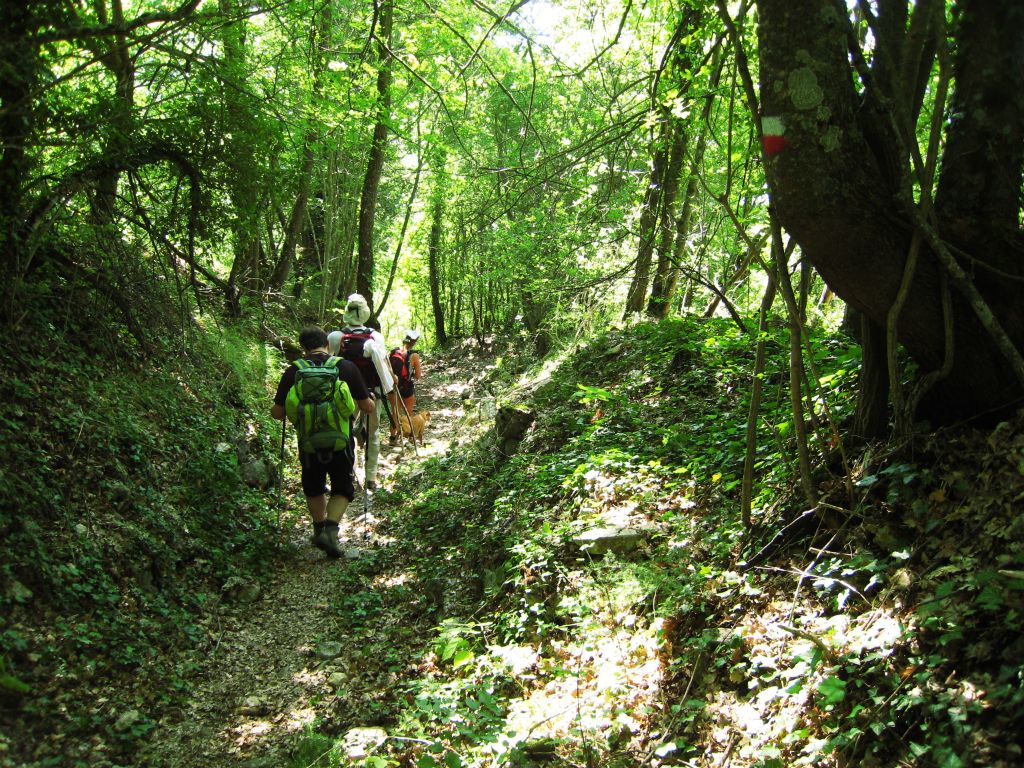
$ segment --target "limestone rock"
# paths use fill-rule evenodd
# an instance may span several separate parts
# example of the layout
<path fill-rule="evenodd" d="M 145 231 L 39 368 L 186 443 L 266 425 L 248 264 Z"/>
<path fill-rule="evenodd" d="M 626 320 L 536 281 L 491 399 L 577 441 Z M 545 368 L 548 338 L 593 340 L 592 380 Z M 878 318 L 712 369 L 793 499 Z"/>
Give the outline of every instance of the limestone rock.
<path fill-rule="evenodd" d="M 340 656 L 344 648 L 340 642 L 332 641 L 326 641 L 319 644 L 315 650 L 315 655 L 321 659 L 327 660 Z"/>
<path fill-rule="evenodd" d="M 262 592 L 259 583 L 246 581 L 238 577 L 231 577 L 225 584 L 222 590 L 223 600 L 228 603 L 250 604 L 256 601 Z"/>
<path fill-rule="evenodd" d="M 373 727 L 353 728 L 345 734 L 343 744 L 346 755 L 349 759 L 361 759 L 366 757 L 376 748 L 382 744 L 389 736 L 384 729 Z"/>
<path fill-rule="evenodd" d="M 269 710 L 268 704 L 258 696 L 250 695 L 244 699 L 238 710 L 240 714 L 252 716 L 257 716 L 266 714 Z"/>
<path fill-rule="evenodd" d="M 644 532 L 635 528 L 620 526 L 609 526 L 587 530 L 574 538 L 573 542 L 587 553 L 597 556 L 612 552 L 619 554 L 626 554 L 636 551 L 642 544 L 644 540 Z"/>
<path fill-rule="evenodd" d="M 260 459 L 250 459 L 243 464 L 241 468 L 241 475 L 244 482 L 250 487 L 262 490 L 266 490 L 274 484 L 275 476 L 275 471 L 272 465 Z"/>
<path fill-rule="evenodd" d="M 328 677 L 327 684 L 332 690 L 337 691 L 344 688 L 348 681 L 348 676 L 342 672 L 338 671 L 333 673 Z"/>

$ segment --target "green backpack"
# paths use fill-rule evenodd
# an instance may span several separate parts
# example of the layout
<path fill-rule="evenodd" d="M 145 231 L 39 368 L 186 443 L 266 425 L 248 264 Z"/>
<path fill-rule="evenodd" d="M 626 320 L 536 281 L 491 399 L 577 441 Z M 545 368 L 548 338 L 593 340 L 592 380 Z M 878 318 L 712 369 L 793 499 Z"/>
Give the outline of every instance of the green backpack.
<path fill-rule="evenodd" d="M 289 391 L 284 405 L 288 419 L 296 426 L 300 451 L 309 454 L 316 454 L 321 461 L 328 461 L 332 452 L 344 449 L 349 441 L 349 417 L 357 410 L 348 385 L 339 378 L 338 364 L 342 361 L 337 357 L 330 357 L 322 365 L 303 359 L 294 361 L 297 368 L 294 384 Z"/>

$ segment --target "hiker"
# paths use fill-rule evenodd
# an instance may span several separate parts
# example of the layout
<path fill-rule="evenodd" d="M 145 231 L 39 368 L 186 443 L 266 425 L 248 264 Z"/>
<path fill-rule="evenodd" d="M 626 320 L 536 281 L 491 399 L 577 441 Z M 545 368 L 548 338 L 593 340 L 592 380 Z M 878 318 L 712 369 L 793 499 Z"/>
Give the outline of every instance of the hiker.
<path fill-rule="evenodd" d="M 320 327 L 307 327 L 300 332 L 299 340 L 304 356 L 285 370 L 278 385 L 271 411 L 273 419 L 289 418 L 297 427 L 302 486 L 313 526 L 312 544 L 334 559 L 342 555 L 338 540 L 339 522 L 354 497 L 353 476 L 354 457 L 350 437 L 350 418 L 357 410 L 365 416 L 375 412 L 375 406 L 356 367 L 348 361 L 332 356 L 329 351 L 327 335 Z M 322 401 L 321 411 L 309 398 L 320 383 L 330 392 L 330 401 Z M 330 499 L 326 481 L 330 477 Z"/>
<path fill-rule="evenodd" d="M 366 325 L 371 315 L 371 309 L 362 295 L 354 293 L 348 297 L 343 316 L 343 329 L 328 334 L 329 348 L 332 353 L 354 363 L 362 377 L 365 387 L 372 396 L 386 396 L 392 391 L 394 384 L 390 369 L 386 362 L 384 340 L 380 332 Z M 380 448 L 379 426 L 380 416 L 379 411 L 374 410 L 357 422 L 355 433 L 358 439 L 365 432 L 364 442 L 366 446 L 364 489 L 371 492 L 376 489 L 376 474 Z"/>
<path fill-rule="evenodd" d="M 414 391 L 415 383 L 422 375 L 420 354 L 412 348 L 422 335 L 418 330 L 410 329 L 405 332 L 402 346 L 394 349 L 388 354 L 396 381 L 396 386 L 389 396 L 393 413 L 397 416 L 391 426 L 390 438 L 393 443 L 401 438 L 398 414 L 404 414 L 410 421 L 413 415 L 416 399 Z M 401 396 L 403 403 L 399 403 L 399 396 Z"/>

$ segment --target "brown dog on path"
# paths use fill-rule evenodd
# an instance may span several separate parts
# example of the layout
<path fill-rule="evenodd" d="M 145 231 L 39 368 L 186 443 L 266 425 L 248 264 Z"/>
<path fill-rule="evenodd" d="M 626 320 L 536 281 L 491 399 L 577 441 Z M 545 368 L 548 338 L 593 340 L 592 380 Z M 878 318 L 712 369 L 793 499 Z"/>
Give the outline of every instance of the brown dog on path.
<path fill-rule="evenodd" d="M 403 436 L 408 437 L 412 434 L 418 443 L 422 443 L 424 429 L 430 418 L 430 411 L 423 411 L 412 416 L 410 428 L 410 420 L 404 415 L 400 415 L 400 420 Z"/>

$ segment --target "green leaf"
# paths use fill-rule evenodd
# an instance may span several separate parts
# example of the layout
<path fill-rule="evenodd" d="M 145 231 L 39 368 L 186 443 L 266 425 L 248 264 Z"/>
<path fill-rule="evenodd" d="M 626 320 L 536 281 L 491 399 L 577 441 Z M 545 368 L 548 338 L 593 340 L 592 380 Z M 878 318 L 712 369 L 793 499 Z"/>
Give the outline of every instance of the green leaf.
<path fill-rule="evenodd" d="M 458 668 L 471 662 L 476 657 L 472 650 L 464 649 L 455 654 L 453 661 L 454 668 Z"/>
<path fill-rule="evenodd" d="M 17 694 L 27 694 L 31 692 L 31 687 L 27 684 L 12 675 L 6 674 L 0 674 L 0 689 Z"/>
<path fill-rule="evenodd" d="M 817 690 L 823 697 L 825 704 L 837 704 L 843 701 L 846 695 L 846 682 L 833 676 L 830 676 L 822 681 L 818 686 Z"/>

